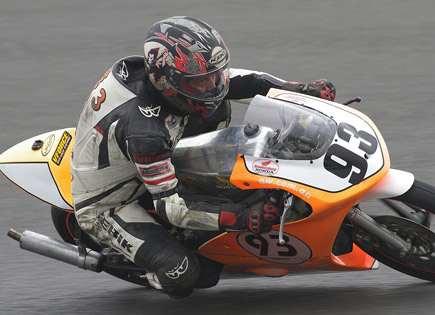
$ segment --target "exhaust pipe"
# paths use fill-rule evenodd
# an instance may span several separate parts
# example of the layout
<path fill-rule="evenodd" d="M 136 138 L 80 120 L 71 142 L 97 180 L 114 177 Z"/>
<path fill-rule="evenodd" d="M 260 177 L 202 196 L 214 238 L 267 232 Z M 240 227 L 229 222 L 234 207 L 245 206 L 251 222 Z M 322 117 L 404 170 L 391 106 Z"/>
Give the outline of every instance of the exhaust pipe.
<path fill-rule="evenodd" d="M 26 230 L 22 234 L 12 229 L 10 229 L 7 234 L 10 237 L 15 240 L 20 242 L 20 248 L 57 260 L 73 265 L 86 270 L 90 270 L 96 272 L 102 272 L 102 266 L 103 256 L 99 253 L 83 247 L 81 247 L 60 241 L 41 234 Z"/>

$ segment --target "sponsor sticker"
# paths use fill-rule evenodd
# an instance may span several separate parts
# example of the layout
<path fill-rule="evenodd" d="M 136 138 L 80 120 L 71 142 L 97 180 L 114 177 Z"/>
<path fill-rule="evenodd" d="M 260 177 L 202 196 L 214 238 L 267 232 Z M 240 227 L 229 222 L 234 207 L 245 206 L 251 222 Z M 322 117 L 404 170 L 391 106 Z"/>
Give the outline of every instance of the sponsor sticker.
<path fill-rule="evenodd" d="M 232 184 L 230 180 L 219 176 L 216 176 L 217 181 L 221 183 L 216 185 L 216 188 L 221 189 L 238 189 L 238 187 Z"/>
<path fill-rule="evenodd" d="M 297 187 L 294 183 L 279 179 L 269 178 L 260 178 L 259 181 L 260 184 L 273 185 L 278 187 L 279 188 L 286 188 L 287 190 L 291 190 L 295 192 L 297 192 L 303 195 L 308 199 L 310 199 L 312 195 L 311 194 L 311 193 L 307 191 L 303 188 Z"/>
<path fill-rule="evenodd" d="M 273 175 L 277 173 L 278 173 L 279 169 L 278 163 L 274 161 L 267 159 L 258 159 L 253 162 L 252 167 L 253 171 L 258 174 L 263 175 Z"/>
<path fill-rule="evenodd" d="M 50 151 L 53 146 L 55 140 L 55 136 L 56 135 L 52 134 L 44 141 L 44 144 L 42 148 L 41 153 L 44 156 L 46 156 Z"/>
<path fill-rule="evenodd" d="M 225 59 L 227 55 L 226 51 L 221 47 L 215 47 L 212 52 L 212 56 L 208 62 L 211 65 L 215 65 L 220 63 L 225 60 Z"/>
<path fill-rule="evenodd" d="M 177 126 L 178 123 L 175 117 L 171 115 L 166 119 L 166 124 L 169 129 L 172 129 Z"/>
<path fill-rule="evenodd" d="M 144 154 L 134 153 L 133 158 L 134 162 L 140 164 L 147 164 L 156 162 L 161 160 L 165 158 L 164 157 L 163 155 L 148 155 Z"/>
<path fill-rule="evenodd" d="M 292 94 L 281 94 L 275 97 L 278 99 L 280 99 L 286 101 L 290 101 L 290 102 L 302 105 L 307 103 L 307 98 L 301 96 L 297 96 Z"/>
<path fill-rule="evenodd" d="M 57 165 L 61 165 L 60 164 L 69 145 L 72 139 L 72 137 L 69 133 L 65 131 L 62 136 L 56 149 L 52 157 L 52 161 Z"/>
<path fill-rule="evenodd" d="M 152 177 L 161 175 L 170 171 L 169 163 L 167 162 L 164 163 L 156 166 L 155 166 L 147 168 L 140 167 L 140 172 L 143 177 Z"/>

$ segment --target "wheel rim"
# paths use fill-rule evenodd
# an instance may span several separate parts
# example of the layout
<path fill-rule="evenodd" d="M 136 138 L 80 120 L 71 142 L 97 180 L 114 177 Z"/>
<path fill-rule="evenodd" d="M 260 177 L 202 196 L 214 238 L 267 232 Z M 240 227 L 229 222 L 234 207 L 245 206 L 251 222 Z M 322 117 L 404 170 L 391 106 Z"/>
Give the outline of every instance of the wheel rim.
<path fill-rule="evenodd" d="M 379 216 L 374 219 L 386 228 L 402 238 L 404 240 L 410 245 L 410 250 L 403 254 L 392 248 L 388 245 L 376 239 L 373 245 L 375 251 L 380 254 L 405 266 L 418 270 L 426 271 L 435 273 L 435 233 L 423 226 L 410 220 L 402 218 L 390 216 Z"/>

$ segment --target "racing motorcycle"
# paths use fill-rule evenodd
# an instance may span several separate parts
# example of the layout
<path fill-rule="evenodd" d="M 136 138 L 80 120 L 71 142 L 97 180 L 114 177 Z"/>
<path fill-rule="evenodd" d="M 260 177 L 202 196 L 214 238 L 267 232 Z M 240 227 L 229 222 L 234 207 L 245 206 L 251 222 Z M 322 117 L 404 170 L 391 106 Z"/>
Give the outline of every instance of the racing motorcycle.
<path fill-rule="evenodd" d="M 167 225 L 168 230 L 189 249 L 207 258 L 224 265 L 223 273 L 281 276 L 291 273 L 306 273 L 312 271 L 346 271 L 378 269 L 378 261 L 405 274 L 430 281 L 435 281 L 435 233 L 429 229 L 430 217 L 435 211 L 435 188 L 415 179 L 412 173 L 390 168 L 390 160 L 386 144 L 375 124 L 365 114 L 346 106 L 359 98 L 341 104 L 301 94 L 271 88 L 267 96 L 256 95 L 248 108 L 242 125 L 182 139 L 173 152 L 172 160 L 182 185 L 181 194 L 193 194 L 211 202 L 225 202 L 249 204 L 263 200 L 275 204 L 282 212 L 280 223 L 267 233 L 255 234 L 248 231 L 214 232 L 186 230 Z M 19 242 L 21 248 L 96 272 L 104 271 L 121 279 L 149 287 L 146 271 L 127 260 L 123 255 L 100 243 L 80 229 L 76 223 L 71 193 L 70 157 L 74 143 L 75 129 L 69 128 L 46 133 L 21 142 L 0 155 L 0 171 L 14 184 L 50 206 L 53 223 L 62 241 L 27 230 L 22 233 L 10 229 L 8 235 Z M 383 200 L 393 211 L 387 215 L 369 215 L 362 210 L 365 200 Z"/>

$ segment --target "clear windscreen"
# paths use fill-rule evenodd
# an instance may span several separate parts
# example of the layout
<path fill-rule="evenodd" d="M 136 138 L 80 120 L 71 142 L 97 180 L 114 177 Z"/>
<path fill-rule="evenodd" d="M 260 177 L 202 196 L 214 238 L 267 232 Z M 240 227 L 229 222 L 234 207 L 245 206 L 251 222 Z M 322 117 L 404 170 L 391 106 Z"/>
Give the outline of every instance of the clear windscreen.
<path fill-rule="evenodd" d="M 200 135 L 181 139 L 172 154 L 172 161 L 177 172 L 177 176 L 181 181 L 183 188 L 179 193 L 182 195 L 190 195 L 194 194 L 201 197 L 204 200 L 217 199 L 237 201 L 242 199 L 252 192 L 249 190 L 245 191 L 237 188 L 230 181 L 230 177 L 237 160 L 239 154 L 260 157 L 266 157 L 267 151 L 267 141 L 273 137 L 275 133 L 274 129 L 267 127 L 261 127 L 257 126 L 258 130 L 253 134 L 249 132 L 247 135 L 245 126 L 232 126 L 224 129 Z"/>
<path fill-rule="evenodd" d="M 250 192 L 237 189 L 229 180 L 239 154 L 252 157 L 280 159 L 298 159 L 302 160 L 315 159 L 325 154 L 336 132 L 337 127 L 333 120 L 322 114 L 303 106 L 283 101 L 256 96 L 250 106 L 244 121 L 245 125 L 233 126 L 217 131 L 181 139 L 172 154 L 172 160 L 177 171 L 177 175 L 183 184 L 183 192 L 194 193 L 205 198 L 221 198 L 235 200 L 242 198 Z"/>
<path fill-rule="evenodd" d="M 244 120 L 244 125 L 229 127 L 225 129 L 182 139 L 178 144 L 172 155 L 173 160 L 178 171 L 186 170 L 188 173 L 230 175 L 239 154 L 262 158 L 268 158 L 301 160 L 316 159 L 324 155 L 333 139 L 337 129 L 336 123 L 331 119 L 323 114 L 304 106 L 280 100 L 272 99 L 261 96 L 256 96 L 249 107 Z"/>
<path fill-rule="evenodd" d="M 266 156 L 279 159 L 292 159 L 297 160 L 316 159 L 325 154 L 333 139 L 337 130 L 337 125 L 331 118 L 319 112 L 299 104 L 257 95 L 251 103 L 248 109 L 243 122 L 245 124 L 256 124 L 272 128 L 276 131 L 272 138 L 268 139 Z"/>
<path fill-rule="evenodd" d="M 246 126 L 233 126 L 224 129 L 200 135 L 182 139 L 178 144 L 172 155 L 172 159 L 176 166 L 177 171 L 181 171 L 184 169 L 193 171 L 197 173 L 210 174 L 215 173 L 220 176 L 226 175 L 230 175 L 239 154 L 260 157 L 266 157 L 268 149 L 267 141 L 275 135 L 274 129 L 266 127 L 260 127 L 256 133 L 251 135 L 246 135 Z"/>

